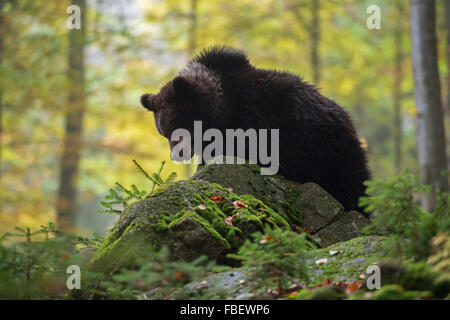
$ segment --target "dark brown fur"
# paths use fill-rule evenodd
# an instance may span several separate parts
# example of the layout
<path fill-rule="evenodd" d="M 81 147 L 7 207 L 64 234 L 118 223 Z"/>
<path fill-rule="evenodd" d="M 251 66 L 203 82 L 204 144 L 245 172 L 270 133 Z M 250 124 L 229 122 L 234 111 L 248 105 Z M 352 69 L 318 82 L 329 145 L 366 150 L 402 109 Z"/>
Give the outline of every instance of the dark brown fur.
<path fill-rule="evenodd" d="M 349 210 L 358 209 L 358 198 L 364 195 L 365 188 L 362 182 L 370 178 L 365 150 L 362 148 L 349 114 L 338 104 L 320 94 L 315 87 L 305 82 L 298 76 L 290 73 L 256 68 L 252 66 L 242 51 L 226 47 L 212 47 L 193 59 L 187 68 L 171 81 L 164 85 L 157 95 L 147 94 L 142 96 L 141 101 L 144 106 L 155 113 L 155 121 L 159 132 L 169 139 L 172 132 L 177 128 L 192 130 L 194 120 L 202 120 L 204 129 L 216 128 L 224 132 L 226 128 L 233 129 L 280 129 L 280 166 L 279 173 L 288 179 L 300 182 L 316 182 L 331 194 Z"/>

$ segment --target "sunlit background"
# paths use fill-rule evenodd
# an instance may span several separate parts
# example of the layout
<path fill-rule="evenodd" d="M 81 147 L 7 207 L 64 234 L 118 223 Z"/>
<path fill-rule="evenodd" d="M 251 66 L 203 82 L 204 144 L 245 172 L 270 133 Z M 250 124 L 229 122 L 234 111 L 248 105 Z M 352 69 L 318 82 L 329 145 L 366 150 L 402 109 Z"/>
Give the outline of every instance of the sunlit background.
<path fill-rule="evenodd" d="M 168 142 L 156 132 L 152 115 L 139 105 L 140 94 L 154 92 L 180 70 L 194 54 L 211 45 L 228 45 L 244 49 L 255 66 L 290 71 L 317 85 L 323 94 L 347 108 L 354 118 L 360 137 L 370 154 L 370 165 L 375 177 L 386 177 L 405 169 L 417 172 L 416 131 L 409 29 L 409 9 L 406 1 L 390 1 L 242 0 L 238 1 L 220 0 L 149 1 L 139 0 L 87 0 L 86 7 L 85 38 L 83 42 L 85 79 L 79 85 L 84 88 L 86 102 L 84 108 L 82 133 L 83 145 L 79 162 L 79 179 L 63 183 L 74 183 L 78 191 L 76 224 L 80 233 L 103 232 L 110 227 L 115 217 L 99 213 L 101 200 L 116 181 L 127 187 L 133 184 L 147 191 L 150 187 L 146 179 L 139 175 L 132 160 L 136 159 L 148 171 L 156 170 L 163 159 L 167 161 L 162 175 L 166 176 L 174 170 L 182 180 L 194 169 L 170 162 Z M 73 3 L 69 1 L 2 0 L 0 72 L 1 142 L 1 197 L 0 234 L 18 226 L 36 228 L 48 221 L 56 221 L 56 200 L 60 184 L 60 172 L 70 88 L 68 74 L 70 50 L 67 7 Z M 367 7 L 376 3 L 381 9 L 381 29 L 370 30 L 366 25 Z M 445 41 L 438 41 L 441 77 L 446 76 Z M 437 16 L 438 38 L 444 37 L 444 20 L 442 3 L 438 1 Z M 444 97 L 448 92 L 443 84 Z"/>

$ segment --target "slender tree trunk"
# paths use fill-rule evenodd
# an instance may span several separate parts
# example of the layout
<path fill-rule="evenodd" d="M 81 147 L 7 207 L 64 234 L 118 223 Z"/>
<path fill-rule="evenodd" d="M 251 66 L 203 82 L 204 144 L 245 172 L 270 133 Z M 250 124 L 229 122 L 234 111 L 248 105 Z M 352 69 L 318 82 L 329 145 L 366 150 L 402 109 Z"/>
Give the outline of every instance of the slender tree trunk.
<path fill-rule="evenodd" d="M 3 197 L 2 174 L 3 163 L 2 159 L 3 153 L 2 155 L 3 143 L 3 111 L 4 107 L 3 102 L 3 86 L 0 86 L 0 214 L 2 209 L 3 201 Z M 0 0 L 0 67 L 2 66 L 5 55 L 4 52 L 5 47 L 4 43 L 4 39 L 6 32 L 6 19 L 3 13 L 3 9 L 6 4 L 9 0 Z"/>
<path fill-rule="evenodd" d="M 190 18 L 190 22 L 189 39 L 188 50 L 189 58 L 190 60 L 193 56 L 195 52 L 197 45 L 197 14 L 198 0 L 191 0 L 191 11 L 189 16 Z M 191 164 L 185 164 L 185 173 L 187 177 L 188 178 L 192 176 L 193 172 L 193 165 Z"/>
<path fill-rule="evenodd" d="M 190 29 L 189 36 L 190 40 L 189 41 L 189 45 L 188 49 L 190 57 L 192 57 L 195 52 L 197 45 L 197 14 L 198 0 L 191 0 L 190 24 Z"/>
<path fill-rule="evenodd" d="M 433 191 L 431 195 L 422 197 L 422 205 L 425 210 L 432 211 L 434 207 L 434 195 L 435 189 L 448 190 L 448 179 L 442 175 L 442 171 L 447 169 L 445 134 L 441 96 L 439 73 L 437 62 L 437 44 L 435 26 L 435 0 L 411 0 L 411 22 L 412 52 L 414 75 L 414 93 L 417 112 L 418 136 L 418 148 L 421 182 L 432 186 Z"/>
<path fill-rule="evenodd" d="M 319 17 L 320 9 L 320 5 L 319 0 L 312 0 L 312 9 L 311 13 L 312 17 L 310 34 L 311 38 L 311 61 L 313 77 L 313 84 L 318 85 L 320 78 L 320 66 L 319 53 L 320 31 L 320 21 Z"/>
<path fill-rule="evenodd" d="M 2 150 L 3 146 L 2 141 L 3 141 L 2 137 L 3 133 L 3 86 L 0 86 L 0 208 L 1 210 L 2 198 L 1 192 L 3 189 L 1 185 L 2 181 Z M 3 42 L 5 26 L 5 18 L 2 11 L 4 6 L 6 2 L 5 0 L 0 0 L 0 66 L 2 65 L 3 61 L 4 47 Z"/>
<path fill-rule="evenodd" d="M 74 29 L 69 31 L 69 45 L 68 68 L 68 95 L 67 108 L 65 118 L 65 134 L 61 160 L 59 189 L 56 203 L 58 227 L 62 230 L 67 231 L 72 230 L 75 225 L 77 210 L 77 186 L 80 156 L 82 149 L 82 125 L 86 102 L 84 68 L 84 53 L 86 24 L 85 20 L 86 14 L 86 4 L 85 0 L 73 0 L 72 4 L 80 6 L 81 12 L 81 29 Z"/>
<path fill-rule="evenodd" d="M 395 52 L 394 64 L 395 64 L 393 93 L 394 111 L 394 151 L 395 165 L 397 172 L 400 172 L 402 168 L 402 122 L 401 111 L 402 89 L 403 76 L 402 67 L 403 58 L 402 35 L 403 33 L 401 21 L 404 11 L 402 2 L 398 2 L 397 7 L 397 11 L 398 23 L 394 32 Z"/>
<path fill-rule="evenodd" d="M 447 64 L 446 91 L 446 101 L 445 105 L 446 117 L 445 117 L 447 125 L 447 165 L 450 169 L 450 0 L 445 0 L 445 7 L 444 11 L 445 15 L 446 35 L 446 60 Z"/>

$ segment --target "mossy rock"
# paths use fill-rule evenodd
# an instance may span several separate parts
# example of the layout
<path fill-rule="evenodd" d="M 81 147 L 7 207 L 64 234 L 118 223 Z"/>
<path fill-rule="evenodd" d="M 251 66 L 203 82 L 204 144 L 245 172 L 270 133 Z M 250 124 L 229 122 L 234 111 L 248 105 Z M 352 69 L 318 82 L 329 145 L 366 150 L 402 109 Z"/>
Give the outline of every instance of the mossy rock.
<path fill-rule="evenodd" d="M 310 284 L 314 285 L 320 283 L 324 280 L 332 280 L 338 282 L 346 282 L 361 281 L 360 275 L 364 274 L 369 266 L 380 259 L 380 251 L 382 253 L 385 237 L 379 236 L 361 236 L 347 241 L 338 243 L 322 249 L 308 253 L 311 256 L 307 259 L 308 267 L 310 271 Z M 326 259 L 326 263 L 320 264 L 316 262 L 322 259 Z"/>
<path fill-rule="evenodd" d="M 283 217 L 259 200 L 250 195 L 239 196 L 216 184 L 204 181 L 179 181 L 170 184 L 149 195 L 146 199 L 134 203 L 124 210 L 95 256 L 89 264 L 89 271 L 110 274 L 119 270 L 124 267 L 131 267 L 136 257 L 141 255 L 148 245 L 157 250 L 163 246 L 167 246 L 170 250 L 170 260 L 180 260 L 191 261 L 203 255 L 220 263 L 227 263 L 226 254 L 237 248 L 251 234 L 257 231 L 262 231 L 265 225 L 278 228 L 290 228 L 289 222 Z M 233 203 L 237 202 L 244 205 L 236 209 Z M 211 196 L 221 200 L 212 201 Z"/>
<path fill-rule="evenodd" d="M 310 279 L 308 283 L 301 283 L 306 287 L 313 286 L 323 282 L 323 280 L 332 280 L 335 282 L 347 282 L 362 281 L 360 275 L 365 273 L 368 266 L 379 260 L 382 250 L 384 242 L 386 238 L 379 236 L 363 236 L 344 242 L 338 243 L 328 248 L 310 251 L 306 253 L 307 257 L 306 261 L 308 278 Z M 227 271 L 212 275 L 201 281 L 188 284 L 173 297 L 177 299 L 186 299 L 202 297 L 204 299 L 249 299 L 261 297 L 264 292 L 251 292 L 248 285 L 248 280 L 245 271 L 240 268 L 235 268 L 231 271 Z M 325 288 L 300 290 L 298 297 L 292 299 L 340 299 L 345 298 L 345 294 L 343 295 L 342 288 L 327 287 Z M 317 264 L 316 261 L 325 258 L 328 260 L 325 264 Z"/>
<path fill-rule="evenodd" d="M 346 298 L 345 290 L 343 287 L 335 286 L 326 286 L 312 289 L 308 289 L 300 290 L 297 294 L 293 299 L 300 300 L 338 300 Z"/>
<path fill-rule="evenodd" d="M 149 246 L 157 250 L 164 246 L 169 248 L 171 261 L 180 260 L 191 261 L 202 255 L 223 264 L 232 264 L 225 255 L 236 250 L 254 232 L 263 230 L 265 226 L 310 233 L 323 247 L 358 236 L 360 228 L 368 223 L 368 220 L 357 212 L 346 213 L 341 204 L 319 186 L 313 183 L 300 184 L 287 180 L 280 176 L 261 176 L 257 166 L 247 165 L 222 165 L 212 164 L 201 167 L 191 180 L 174 182 L 156 190 L 142 200 L 133 203 L 124 210 L 95 256 L 88 265 L 88 271 L 101 274 L 107 277 L 123 268 L 132 268 L 137 257 L 143 256 Z"/>
<path fill-rule="evenodd" d="M 442 273 L 436 270 L 424 262 L 404 262 L 402 265 L 397 262 L 387 261 L 383 261 L 376 264 L 380 267 L 381 281 L 381 286 L 380 290 L 387 288 L 387 293 L 383 292 L 379 293 L 372 290 L 373 299 L 387 299 L 392 292 L 392 299 L 396 299 L 395 297 L 403 295 L 404 299 L 423 298 L 437 298 L 442 299 L 446 297 L 450 294 L 450 278 L 448 273 Z M 368 288 L 365 284 L 362 288 Z"/>
<path fill-rule="evenodd" d="M 287 229 L 309 232 L 325 245 L 330 245 L 357 236 L 360 228 L 367 223 L 367 219 L 355 212 L 346 213 L 340 204 L 316 184 L 308 183 L 301 185 L 287 180 L 279 176 L 263 176 L 252 165 L 223 165 L 213 164 L 202 167 L 191 180 L 175 182 L 156 190 L 145 199 L 134 203 L 124 210 L 96 255 L 90 263 L 90 268 L 104 272 L 113 272 L 132 263 L 135 256 L 139 256 L 148 244 L 157 249 L 166 245 L 170 250 L 172 259 L 190 261 L 203 255 L 220 263 L 227 262 L 225 256 L 239 247 L 252 233 L 263 230 L 265 225 Z M 234 208 L 236 202 L 244 205 Z M 224 184 L 217 184 L 223 179 Z"/>
<path fill-rule="evenodd" d="M 371 300 L 411 300 L 426 299 L 430 299 L 433 297 L 433 293 L 429 291 L 408 291 L 404 289 L 401 285 L 395 284 L 391 284 L 382 287 L 378 290 L 374 291 L 372 295 L 367 295 L 365 296 Z"/>
<path fill-rule="evenodd" d="M 346 212 L 341 204 L 328 193 L 315 183 L 309 183 L 301 184 L 288 180 L 281 176 L 276 175 L 270 176 L 261 175 L 258 166 L 246 164 L 211 164 L 200 166 L 198 171 L 191 179 L 199 181 L 206 181 L 217 183 L 239 195 L 251 195 L 260 200 L 284 217 L 288 221 L 313 235 L 323 248 L 335 243 L 349 240 L 361 235 L 360 230 L 365 226 L 369 224 L 369 220 L 361 214 L 355 211 Z"/>

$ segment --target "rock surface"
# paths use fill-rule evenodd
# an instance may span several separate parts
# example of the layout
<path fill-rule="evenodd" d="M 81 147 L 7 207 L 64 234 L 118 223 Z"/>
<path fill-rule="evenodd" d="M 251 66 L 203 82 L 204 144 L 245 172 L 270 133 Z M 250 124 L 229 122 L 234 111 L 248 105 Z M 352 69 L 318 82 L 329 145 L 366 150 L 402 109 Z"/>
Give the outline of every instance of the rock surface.
<path fill-rule="evenodd" d="M 360 228 L 368 224 L 368 219 L 356 212 L 346 212 L 334 198 L 314 183 L 298 184 L 287 180 L 279 176 L 261 176 L 258 167 L 250 165 L 222 165 L 212 164 L 201 167 L 191 180 L 173 182 L 155 191 L 144 199 L 136 202 L 125 209 L 100 248 L 88 266 L 90 271 L 109 275 L 125 267 L 132 267 L 136 257 L 141 256 L 148 246 L 158 249 L 164 245 L 170 249 L 171 259 L 191 261 L 203 255 L 224 265 L 232 262 L 226 258 L 227 253 L 235 251 L 252 233 L 263 230 L 264 226 L 274 227 L 310 233 L 322 247 L 353 238 L 359 235 Z"/>
<path fill-rule="evenodd" d="M 254 165 L 246 165 L 229 164 L 225 165 L 215 164 L 210 164 L 199 169 L 192 179 L 200 181 L 207 181 L 219 184 L 226 188 L 230 188 L 238 195 L 251 195 L 261 200 L 275 211 L 286 217 L 293 225 L 300 226 L 315 236 L 323 247 L 339 242 L 349 240 L 359 235 L 360 229 L 368 224 L 369 220 L 361 214 L 355 211 L 345 212 L 343 206 L 317 184 L 311 183 L 300 184 L 287 180 L 280 176 L 265 176 L 259 174 L 259 168 Z"/>
<path fill-rule="evenodd" d="M 332 280 L 338 282 L 344 282 L 361 281 L 360 276 L 365 273 L 366 269 L 380 258 L 379 254 L 381 250 L 385 238 L 380 236 L 363 236 L 348 241 L 335 244 L 327 248 L 312 251 L 308 253 L 307 265 L 308 276 L 310 280 L 308 284 L 302 285 L 311 286 L 320 283 L 324 280 Z M 247 282 L 246 273 L 237 267 L 233 270 L 220 273 L 211 276 L 200 282 L 191 283 L 187 285 L 173 297 L 177 299 L 188 299 L 192 297 L 204 296 L 213 299 L 251 299 L 261 296 L 257 293 L 251 293 L 246 283 Z M 329 288 L 320 288 L 303 299 L 327 299 L 323 296 Z M 318 265 L 316 261 L 326 258 L 328 262 Z M 337 298 L 335 294 L 340 294 L 330 289 L 332 294 L 331 296 L 332 300 Z"/>

